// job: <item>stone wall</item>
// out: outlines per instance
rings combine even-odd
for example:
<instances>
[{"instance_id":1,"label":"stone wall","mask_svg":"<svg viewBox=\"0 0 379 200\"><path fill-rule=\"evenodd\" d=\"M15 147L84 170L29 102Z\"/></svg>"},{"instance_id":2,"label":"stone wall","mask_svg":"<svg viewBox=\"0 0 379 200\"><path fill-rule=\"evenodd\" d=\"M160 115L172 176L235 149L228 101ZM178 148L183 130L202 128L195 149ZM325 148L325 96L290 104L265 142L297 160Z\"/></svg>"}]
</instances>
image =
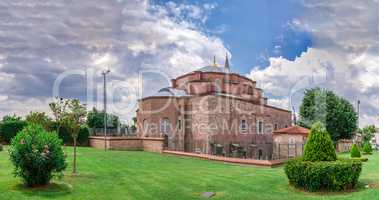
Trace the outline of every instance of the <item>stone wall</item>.
<instances>
[{"instance_id":1,"label":"stone wall","mask_svg":"<svg viewBox=\"0 0 379 200\"><path fill-rule=\"evenodd\" d=\"M141 138L142 143L142 147L144 151L159 153L162 153L164 148L163 147L163 138Z\"/></svg>"},{"instance_id":2,"label":"stone wall","mask_svg":"<svg viewBox=\"0 0 379 200\"><path fill-rule=\"evenodd\" d=\"M141 151L147 151L151 152L162 153L163 149L163 138L151 138L129 137L107 137L105 140L104 137L96 136L92 136L88 139L90 139L90 146L99 149L104 149L105 147L104 141L106 141L107 145L107 149L114 150L120 150Z\"/></svg>"}]
</instances>

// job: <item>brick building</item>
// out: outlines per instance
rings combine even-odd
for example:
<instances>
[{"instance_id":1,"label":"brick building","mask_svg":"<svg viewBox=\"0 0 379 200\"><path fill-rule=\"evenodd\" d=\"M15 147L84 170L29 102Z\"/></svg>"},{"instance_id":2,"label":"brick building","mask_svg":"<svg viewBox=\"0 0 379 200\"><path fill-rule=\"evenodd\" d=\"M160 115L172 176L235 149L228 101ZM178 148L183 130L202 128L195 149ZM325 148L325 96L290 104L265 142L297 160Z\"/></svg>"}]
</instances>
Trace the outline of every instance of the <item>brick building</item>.
<instances>
[{"instance_id":1,"label":"brick building","mask_svg":"<svg viewBox=\"0 0 379 200\"><path fill-rule=\"evenodd\" d=\"M271 159L273 152L273 132L278 129L284 128L291 125L291 112L268 105L262 90L256 87L256 82L244 76L230 70L228 58L227 57L224 66L218 66L215 61L211 66L207 66L176 78L171 81L171 87L162 88L154 95L139 100L139 108L137 112L137 132L140 137L159 137L164 138L165 148L169 150L215 154L230 156L239 156L258 159Z\"/></svg>"}]
</instances>

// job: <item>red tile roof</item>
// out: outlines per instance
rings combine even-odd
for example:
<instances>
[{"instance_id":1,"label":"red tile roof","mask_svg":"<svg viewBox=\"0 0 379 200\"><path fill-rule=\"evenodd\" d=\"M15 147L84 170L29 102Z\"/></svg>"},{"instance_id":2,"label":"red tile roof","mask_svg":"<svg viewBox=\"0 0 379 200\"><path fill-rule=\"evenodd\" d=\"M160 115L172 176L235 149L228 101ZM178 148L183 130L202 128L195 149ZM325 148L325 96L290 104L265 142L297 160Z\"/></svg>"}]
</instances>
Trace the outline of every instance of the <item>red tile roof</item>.
<instances>
[{"instance_id":1,"label":"red tile roof","mask_svg":"<svg viewBox=\"0 0 379 200\"><path fill-rule=\"evenodd\" d=\"M296 126L293 126L281 129L274 131L274 134L297 134L306 135L306 136L308 135L310 130L306 128L300 126L294 125Z\"/></svg>"}]
</instances>

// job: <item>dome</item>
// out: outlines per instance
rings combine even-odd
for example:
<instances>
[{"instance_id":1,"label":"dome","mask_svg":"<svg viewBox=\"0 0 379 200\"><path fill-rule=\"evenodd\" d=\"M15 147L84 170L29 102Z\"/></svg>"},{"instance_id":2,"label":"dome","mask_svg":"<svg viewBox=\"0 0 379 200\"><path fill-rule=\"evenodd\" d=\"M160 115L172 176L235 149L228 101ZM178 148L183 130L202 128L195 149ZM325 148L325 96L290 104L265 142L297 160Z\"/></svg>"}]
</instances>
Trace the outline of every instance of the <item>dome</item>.
<instances>
[{"instance_id":1,"label":"dome","mask_svg":"<svg viewBox=\"0 0 379 200\"><path fill-rule=\"evenodd\" d=\"M176 97L187 96L186 92L183 90L176 89L171 87L166 87L161 89L154 95L152 96L172 96Z\"/></svg>"},{"instance_id":2,"label":"dome","mask_svg":"<svg viewBox=\"0 0 379 200\"><path fill-rule=\"evenodd\" d=\"M217 72L226 73L230 73L232 72L228 69L224 67L212 66L207 66L203 67L195 71L208 72Z\"/></svg>"}]
</instances>

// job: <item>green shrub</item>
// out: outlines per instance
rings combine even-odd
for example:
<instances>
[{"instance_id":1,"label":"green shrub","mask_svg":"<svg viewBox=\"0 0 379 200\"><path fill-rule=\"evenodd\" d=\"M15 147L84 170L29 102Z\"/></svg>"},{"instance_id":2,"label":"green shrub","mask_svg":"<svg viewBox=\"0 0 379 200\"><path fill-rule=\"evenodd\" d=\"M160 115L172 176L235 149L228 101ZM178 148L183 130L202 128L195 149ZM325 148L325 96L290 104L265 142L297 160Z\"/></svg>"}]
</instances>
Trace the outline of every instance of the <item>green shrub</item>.
<instances>
[{"instance_id":1,"label":"green shrub","mask_svg":"<svg viewBox=\"0 0 379 200\"><path fill-rule=\"evenodd\" d=\"M310 132L309 138L305 146L303 161L311 161L313 162L318 161L334 161L338 158L337 157L334 146L329 134L324 126L321 122L315 122L317 123L313 124Z\"/></svg>"},{"instance_id":2,"label":"green shrub","mask_svg":"<svg viewBox=\"0 0 379 200\"><path fill-rule=\"evenodd\" d=\"M26 122L21 119L21 118L13 116L12 117L8 116L4 117L2 122L0 125L0 137L4 143L10 143L11 139L20 131L26 126Z\"/></svg>"},{"instance_id":3,"label":"green shrub","mask_svg":"<svg viewBox=\"0 0 379 200\"><path fill-rule=\"evenodd\" d=\"M14 166L14 172L15 176L21 177L26 185L31 187L48 184L54 175L62 175L62 171L66 168L65 158L62 146L62 142L54 132L48 132L39 125L32 124L27 126L12 139L9 151L11 161Z\"/></svg>"},{"instance_id":4,"label":"green shrub","mask_svg":"<svg viewBox=\"0 0 379 200\"><path fill-rule=\"evenodd\" d=\"M3 146L0 142L0 151L3 151Z\"/></svg>"},{"instance_id":5,"label":"green shrub","mask_svg":"<svg viewBox=\"0 0 379 200\"><path fill-rule=\"evenodd\" d=\"M365 142L363 148L364 155L365 154L370 154L371 156L373 149L372 151L372 147L370 143L369 142Z\"/></svg>"},{"instance_id":6,"label":"green shrub","mask_svg":"<svg viewBox=\"0 0 379 200\"><path fill-rule=\"evenodd\" d=\"M89 144L89 130L87 126L83 125L80 129L77 141L77 145L80 146L88 146ZM63 143L66 145L73 145L73 139L71 134L68 129L64 126L60 126L59 129L59 133L58 135L61 140L62 138ZM56 124L58 123L54 123L49 129L53 130L57 130L58 125Z\"/></svg>"},{"instance_id":7,"label":"green shrub","mask_svg":"<svg viewBox=\"0 0 379 200\"><path fill-rule=\"evenodd\" d=\"M360 158L361 156L360 150L358 148L356 144L353 144L351 149L350 152L350 156L353 158Z\"/></svg>"},{"instance_id":8,"label":"green shrub","mask_svg":"<svg viewBox=\"0 0 379 200\"><path fill-rule=\"evenodd\" d=\"M285 172L288 178L290 183L297 187L300 187L312 192L317 191L323 190L332 191L339 191L353 188L357 185L358 181L362 168L362 164L360 161L352 160L341 160L325 162L316 162L304 161L301 159L288 160L285 166Z\"/></svg>"},{"instance_id":9,"label":"green shrub","mask_svg":"<svg viewBox=\"0 0 379 200\"><path fill-rule=\"evenodd\" d=\"M81 128L80 128L77 140L77 145L80 146L88 146L89 144L89 128L86 126L81 126Z\"/></svg>"}]
</instances>

